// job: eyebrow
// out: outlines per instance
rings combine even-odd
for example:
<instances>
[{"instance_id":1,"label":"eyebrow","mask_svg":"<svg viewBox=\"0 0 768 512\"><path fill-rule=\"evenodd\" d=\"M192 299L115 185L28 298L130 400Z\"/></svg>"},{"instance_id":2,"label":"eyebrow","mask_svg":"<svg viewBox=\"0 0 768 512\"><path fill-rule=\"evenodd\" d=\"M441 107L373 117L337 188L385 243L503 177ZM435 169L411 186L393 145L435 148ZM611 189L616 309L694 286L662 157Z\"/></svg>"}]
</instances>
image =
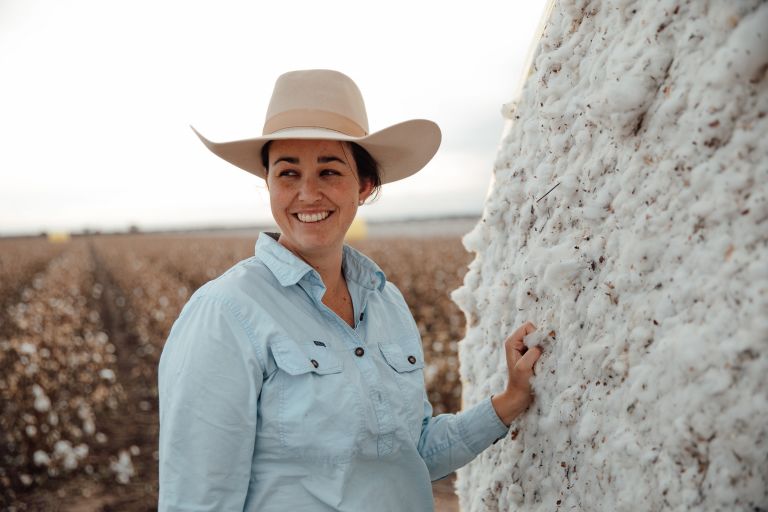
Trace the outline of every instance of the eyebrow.
<instances>
[{"instance_id":1,"label":"eyebrow","mask_svg":"<svg viewBox=\"0 0 768 512\"><path fill-rule=\"evenodd\" d=\"M317 162L322 164L325 163L338 162L343 164L347 163L335 156L321 156L317 158ZM299 164L299 158L295 157L285 156L284 157L280 157L274 161L272 165L276 165L278 163L282 161L295 165Z\"/></svg>"},{"instance_id":2,"label":"eyebrow","mask_svg":"<svg viewBox=\"0 0 768 512\"><path fill-rule=\"evenodd\" d=\"M334 156L320 156L322 157L318 157L318 163L323 163L338 162L343 164L347 164L345 162L339 158Z\"/></svg>"},{"instance_id":3,"label":"eyebrow","mask_svg":"<svg viewBox=\"0 0 768 512\"><path fill-rule=\"evenodd\" d=\"M282 161L292 164L297 164L299 163L299 159L295 157L280 157L273 162L273 166Z\"/></svg>"}]
</instances>

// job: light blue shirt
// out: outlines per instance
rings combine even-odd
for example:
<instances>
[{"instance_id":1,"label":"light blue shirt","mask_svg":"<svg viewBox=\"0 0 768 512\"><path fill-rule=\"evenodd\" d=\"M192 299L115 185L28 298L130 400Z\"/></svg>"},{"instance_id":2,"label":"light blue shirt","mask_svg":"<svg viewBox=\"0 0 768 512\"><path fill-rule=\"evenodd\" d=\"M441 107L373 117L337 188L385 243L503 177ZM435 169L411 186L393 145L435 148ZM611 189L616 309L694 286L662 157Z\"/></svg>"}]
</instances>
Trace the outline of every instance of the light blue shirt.
<instances>
[{"instance_id":1,"label":"light blue shirt","mask_svg":"<svg viewBox=\"0 0 768 512\"><path fill-rule=\"evenodd\" d=\"M401 294L376 264L352 248L344 246L343 268L353 303L356 326L352 328L321 302L325 288L317 272L264 232L258 238L255 256L240 262L217 279L201 287L186 304L171 331L159 362L160 426L159 463L160 511L431 511L434 507L430 481L441 478L467 463L508 430L495 413L489 398L460 413L434 416L427 398L423 374L424 362L419 331Z\"/></svg>"}]
</instances>

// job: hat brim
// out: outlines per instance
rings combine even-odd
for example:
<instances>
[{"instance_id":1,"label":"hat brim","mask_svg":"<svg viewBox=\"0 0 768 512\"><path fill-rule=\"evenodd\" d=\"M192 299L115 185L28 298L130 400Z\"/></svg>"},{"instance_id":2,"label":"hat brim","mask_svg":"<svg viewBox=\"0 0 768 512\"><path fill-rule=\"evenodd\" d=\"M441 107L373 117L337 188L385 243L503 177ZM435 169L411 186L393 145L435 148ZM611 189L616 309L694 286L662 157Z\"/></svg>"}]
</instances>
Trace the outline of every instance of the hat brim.
<instances>
[{"instance_id":1,"label":"hat brim","mask_svg":"<svg viewBox=\"0 0 768 512\"><path fill-rule=\"evenodd\" d=\"M266 170L262 164L261 150L268 141L293 139L312 140L333 140L353 142L366 149L379 164L381 183L390 183L411 176L423 168L433 157L439 148L441 140L441 132L437 124L428 120L416 119L402 122L362 137L355 137L331 130L319 128L303 127L286 129L260 137L220 143L210 141L192 127L194 132L211 152L234 165L266 180Z\"/></svg>"}]
</instances>

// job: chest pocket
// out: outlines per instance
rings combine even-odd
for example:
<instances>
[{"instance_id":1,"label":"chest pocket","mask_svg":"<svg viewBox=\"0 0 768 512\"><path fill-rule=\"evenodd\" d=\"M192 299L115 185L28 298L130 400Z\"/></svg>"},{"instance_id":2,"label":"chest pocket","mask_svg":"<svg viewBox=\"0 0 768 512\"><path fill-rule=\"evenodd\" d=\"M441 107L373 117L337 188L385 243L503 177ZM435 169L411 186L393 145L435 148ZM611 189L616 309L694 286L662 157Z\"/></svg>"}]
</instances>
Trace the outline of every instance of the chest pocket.
<instances>
[{"instance_id":1,"label":"chest pocket","mask_svg":"<svg viewBox=\"0 0 768 512\"><path fill-rule=\"evenodd\" d=\"M262 389L262 398L277 406L276 424L285 458L295 457L300 459L342 462L350 458L360 431L362 418L359 393L349 382L344 370L343 360L327 346L317 345L312 341L300 342L288 338L277 340L271 347L277 370L270 379L270 392L266 393L266 387ZM266 420L266 412L262 417Z\"/></svg>"},{"instance_id":2,"label":"chest pocket","mask_svg":"<svg viewBox=\"0 0 768 512\"><path fill-rule=\"evenodd\" d=\"M319 375L325 375L339 373L343 371L343 362L326 346L318 345L314 342L300 345L292 340L285 339L280 341L272 346L272 352L278 367L288 374L296 376L308 373L313 373Z\"/></svg>"},{"instance_id":3,"label":"chest pocket","mask_svg":"<svg viewBox=\"0 0 768 512\"><path fill-rule=\"evenodd\" d=\"M424 410L425 383L423 374L424 362L421 350L417 350L419 341L414 339L402 345L390 342L379 342L379 349L384 359L394 374L394 379L400 389L401 397L396 401L397 409L401 419L406 425L413 441L418 442L420 436Z\"/></svg>"}]
</instances>

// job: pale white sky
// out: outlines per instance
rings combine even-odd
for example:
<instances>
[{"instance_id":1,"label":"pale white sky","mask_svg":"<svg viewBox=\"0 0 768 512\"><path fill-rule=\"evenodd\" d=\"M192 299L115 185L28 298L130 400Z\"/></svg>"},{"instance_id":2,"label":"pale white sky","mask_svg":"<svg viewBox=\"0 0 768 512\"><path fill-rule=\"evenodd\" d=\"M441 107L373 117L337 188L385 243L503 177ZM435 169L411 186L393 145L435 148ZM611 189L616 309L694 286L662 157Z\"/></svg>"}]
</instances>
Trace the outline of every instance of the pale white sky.
<instances>
[{"instance_id":1,"label":"pale white sky","mask_svg":"<svg viewBox=\"0 0 768 512\"><path fill-rule=\"evenodd\" d=\"M0 0L0 234L59 230L124 229L133 223L145 229L210 225L248 225L272 220L263 181L217 158L200 143L189 128L190 123L215 142L260 135L273 83L279 74L293 69L332 68L348 74L363 91L372 132L409 118L431 118L441 126L444 141L435 159L416 176L384 187L378 202L362 208L359 215L371 219L481 212L504 122L499 111L514 93L546 0L453 2L424 0L373 2L332 0L328 1Z\"/></svg>"}]
</instances>

